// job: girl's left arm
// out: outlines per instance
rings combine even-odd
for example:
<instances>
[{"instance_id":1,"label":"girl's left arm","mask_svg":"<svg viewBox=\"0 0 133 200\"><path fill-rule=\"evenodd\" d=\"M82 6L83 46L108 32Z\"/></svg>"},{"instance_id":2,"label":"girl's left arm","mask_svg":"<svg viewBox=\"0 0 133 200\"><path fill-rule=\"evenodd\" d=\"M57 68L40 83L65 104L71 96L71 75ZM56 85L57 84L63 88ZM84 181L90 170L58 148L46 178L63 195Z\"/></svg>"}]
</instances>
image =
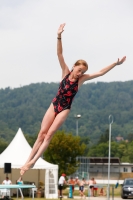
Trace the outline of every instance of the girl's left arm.
<instances>
[{"instance_id":1,"label":"girl's left arm","mask_svg":"<svg viewBox=\"0 0 133 200\"><path fill-rule=\"evenodd\" d=\"M118 58L117 62L114 63L104 68L103 68L99 71L92 74L84 74L80 79L79 84L82 85L85 81L93 79L97 77L102 76L108 72L112 69L117 65L121 65L126 59L126 56L124 56L121 60Z\"/></svg>"}]
</instances>

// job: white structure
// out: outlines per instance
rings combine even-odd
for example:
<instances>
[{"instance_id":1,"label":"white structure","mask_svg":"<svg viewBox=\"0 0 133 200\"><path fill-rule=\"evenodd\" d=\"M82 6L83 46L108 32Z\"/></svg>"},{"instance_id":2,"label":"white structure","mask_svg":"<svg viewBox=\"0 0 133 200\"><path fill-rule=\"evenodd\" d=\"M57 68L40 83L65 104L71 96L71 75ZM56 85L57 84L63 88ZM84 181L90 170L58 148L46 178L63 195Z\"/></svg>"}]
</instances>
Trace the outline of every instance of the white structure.
<instances>
[{"instance_id":1,"label":"white structure","mask_svg":"<svg viewBox=\"0 0 133 200\"><path fill-rule=\"evenodd\" d=\"M15 184L20 175L19 173L20 171L20 167L23 166L27 159L32 149L25 138L22 132L21 128L20 127L17 133L7 148L1 153L0 158L0 182L3 183L1 182L5 179L4 168L4 163L11 163L12 169L12 173L8 175L10 180L12 180L12 183ZM23 181L34 182L35 182L36 187L40 181L45 183L44 184L45 188L44 190L45 196L47 198L58 198L58 191L57 187L58 177L58 165L54 165L49 163L45 161L41 158L40 157L34 166L34 167L26 172L23 177Z\"/></svg>"},{"instance_id":2,"label":"white structure","mask_svg":"<svg viewBox=\"0 0 133 200\"><path fill-rule=\"evenodd\" d=\"M108 157L86 157L80 156L82 157L77 157L77 159L80 164L78 169L74 175L75 176L77 176L81 179L83 177L86 179L90 178L95 177L95 178L99 184L100 182L105 183L108 178ZM110 180L118 180L122 179L123 182L124 178L128 178L133 177L133 163L121 163L119 158L117 157L111 157L110 160Z\"/></svg>"},{"instance_id":3,"label":"white structure","mask_svg":"<svg viewBox=\"0 0 133 200\"><path fill-rule=\"evenodd\" d=\"M121 174L123 172L127 173L126 172L130 173L133 172L133 163L120 163L120 170Z\"/></svg>"}]
</instances>

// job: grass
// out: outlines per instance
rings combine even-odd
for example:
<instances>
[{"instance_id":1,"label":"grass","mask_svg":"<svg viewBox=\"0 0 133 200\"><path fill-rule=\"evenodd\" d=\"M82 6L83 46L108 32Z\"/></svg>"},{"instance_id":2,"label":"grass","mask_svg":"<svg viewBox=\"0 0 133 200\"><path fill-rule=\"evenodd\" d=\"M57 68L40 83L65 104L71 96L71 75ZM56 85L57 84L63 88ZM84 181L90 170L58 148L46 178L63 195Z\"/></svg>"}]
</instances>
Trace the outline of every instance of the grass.
<instances>
[{"instance_id":1,"label":"grass","mask_svg":"<svg viewBox=\"0 0 133 200\"><path fill-rule=\"evenodd\" d=\"M121 195L120 196L121 192L121 186L118 186L118 188L114 188L114 197L120 197ZM68 196L69 192L68 188L67 188L63 190L63 194L64 196ZM77 190L75 190L73 194L73 196L79 196L79 191ZM24 197L24 200L32 200L32 197ZM46 199L44 197L40 198L35 197L35 200L39 200ZM112 198L112 186L110 189L110 195L111 197L109 198ZM88 196L88 191L86 188L85 193L85 195ZM18 200L18 199L13 197L12 199L14 200ZM106 192L106 188L104 188L105 193ZM19 199L20 200L21 200L20 196ZM52 200L54 199L50 199L48 200ZM106 198L106 196L103 197ZM70 199L71 198L67 199L70 200ZM97 196L99 196L98 194ZM98 191L99 193L99 190Z\"/></svg>"}]
</instances>

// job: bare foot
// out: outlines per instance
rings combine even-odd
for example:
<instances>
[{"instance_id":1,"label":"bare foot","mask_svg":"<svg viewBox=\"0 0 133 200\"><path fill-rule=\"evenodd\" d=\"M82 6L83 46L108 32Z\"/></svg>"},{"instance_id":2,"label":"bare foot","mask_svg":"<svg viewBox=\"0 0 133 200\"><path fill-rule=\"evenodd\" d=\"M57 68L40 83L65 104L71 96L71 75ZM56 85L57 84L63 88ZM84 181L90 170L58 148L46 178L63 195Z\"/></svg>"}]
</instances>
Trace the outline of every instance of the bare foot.
<instances>
[{"instance_id":1,"label":"bare foot","mask_svg":"<svg viewBox=\"0 0 133 200\"><path fill-rule=\"evenodd\" d=\"M25 171L21 169L20 171L20 175L23 176L25 172Z\"/></svg>"},{"instance_id":2,"label":"bare foot","mask_svg":"<svg viewBox=\"0 0 133 200\"><path fill-rule=\"evenodd\" d=\"M20 168L21 170L20 169L20 174L21 176L25 174L24 173L30 169L31 167L32 169L34 165L33 161L29 161L31 162L25 164L24 166Z\"/></svg>"},{"instance_id":3,"label":"bare foot","mask_svg":"<svg viewBox=\"0 0 133 200\"><path fill-rule=\"evenodd\" d=\"M19 168L21 169L25 168L25 166L29 163L27 162L21 167Z\"/></svg>"}]
</instances>

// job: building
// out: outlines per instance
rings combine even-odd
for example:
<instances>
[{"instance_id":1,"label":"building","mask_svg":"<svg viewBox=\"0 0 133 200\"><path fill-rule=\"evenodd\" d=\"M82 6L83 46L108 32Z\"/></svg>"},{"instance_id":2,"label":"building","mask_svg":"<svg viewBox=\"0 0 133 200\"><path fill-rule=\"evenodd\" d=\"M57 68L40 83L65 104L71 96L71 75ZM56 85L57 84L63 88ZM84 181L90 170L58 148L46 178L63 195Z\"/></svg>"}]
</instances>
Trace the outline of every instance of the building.
<instances>
[{"instance_id":1,"label":"building","mask_svg":"<svg viewBox=\"0 0 133 200\"><path fill-rule=\"evenodd\" d=\"M119 142L124 141L124 138L120 136L117 136L116 138L116 142Z\"/></svg>"},{"instance_id":2,"label":"building","mask_svg":"<svg viewBox=\"0 0 133 200\"><path fill-rule=\"evenodd\" d=\"M84 178L88 179L94 177L98 180L98 179L107 180L108 178L108 157L78 157L77 159L80 164L78 169L74 175L79 177L80 178L84 177ZM121 163L119 158L117 157L111 157L110 160L110 179L114 180L118 180L126 178L133 177L133 163Z\"/></svg>"}]
</instances>

